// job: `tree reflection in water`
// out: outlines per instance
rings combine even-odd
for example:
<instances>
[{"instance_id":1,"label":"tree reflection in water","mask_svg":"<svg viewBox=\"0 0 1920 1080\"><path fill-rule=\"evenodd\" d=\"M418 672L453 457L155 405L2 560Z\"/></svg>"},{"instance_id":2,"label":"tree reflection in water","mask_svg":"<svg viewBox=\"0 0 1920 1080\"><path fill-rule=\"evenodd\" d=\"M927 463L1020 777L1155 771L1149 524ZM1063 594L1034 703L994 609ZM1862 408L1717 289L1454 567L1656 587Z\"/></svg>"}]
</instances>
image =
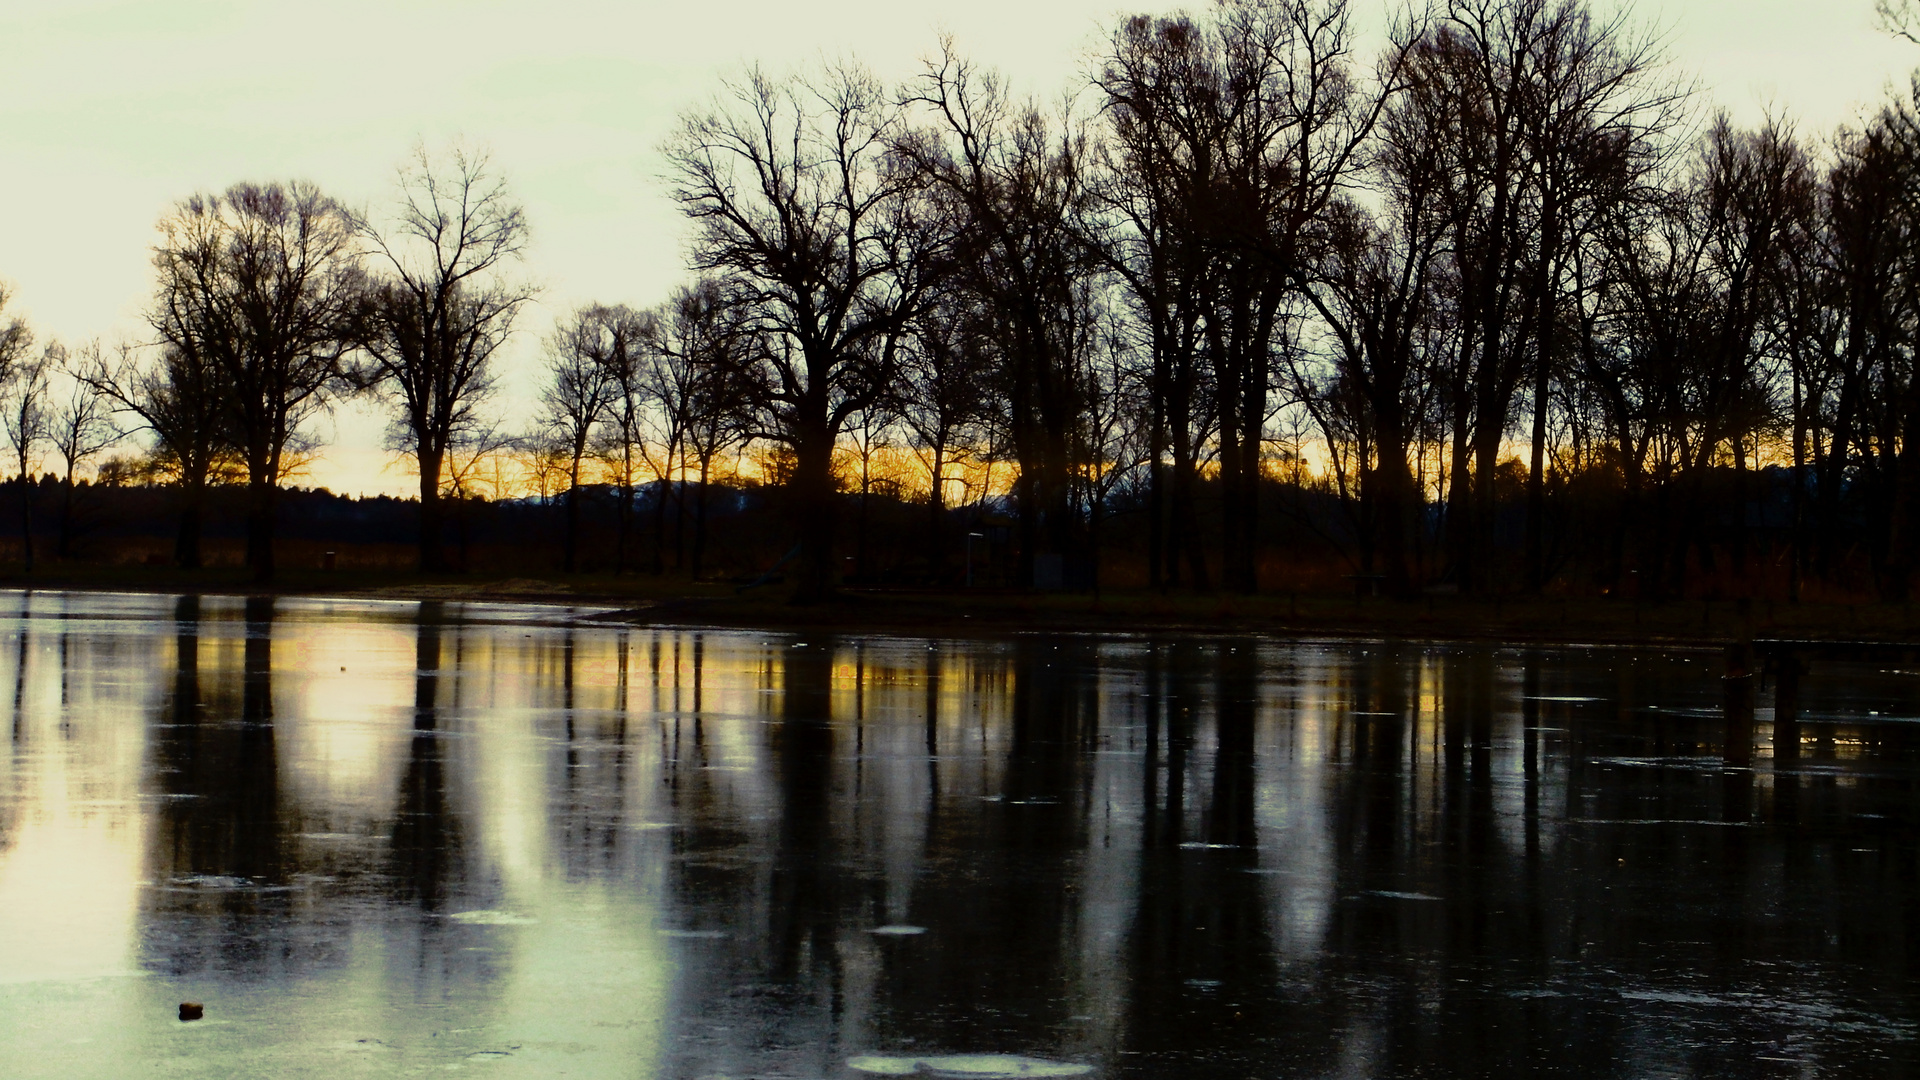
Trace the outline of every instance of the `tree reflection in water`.
<instances>
[{"instance_id":1,"label":"tree reflection in water","mask_svg":"<svg viewBox=\"0 0 1920 1080\"><path fill-rule=\"evenodd\" d=\"M396 896L416 903L423 912L444 913L451 884L455 882L465 840L465 827L450 805L448 788L447 745L439 720L443 625L448 615L442 602L422 601L415 619L415 663L412 720L406 763L390 834L389 850Z\"/></svg>"},{"instance_id":2,"label":"tree reflection in water","mask_svg":"<svg viewBox=\"0 0 1920 1080\"><path fill-rule=\"evenodd\" d=\"M850 1075L848 1061L1055 1062L1111 1076L1530 1075L1544 1062L1577 1076L1771 1074L1776 1057L1816 1071L1898 1074L1915 1063L1916 1008L1916 763L1904 741L1879 734L1910 689L1891 673L1816 670L1801 688L1812 748L1800 762L1725 766L1714 656L1202 639L1020 638L973 642L658 630L430 601L403 609L270 599L64 599L57 663L30 662L38 596L15 623L15 776L41 775L59 753L74 792L134 782L150 797L78 822L146 837L139 880L100 883L137 897L138 963L153 979L61 985L89 1008L145 1016L96 1052L102 1076L164 1055L170 1014L139 1003L192 995L238 1026L205 1042L221 1068L255 1073L377 1042L391 1067L436 1068L490 1054L499 1072L651 1075ZM0 813L0 886L7 887L11 837L49 812L55 787L14 782ZM14 995L22 1021L0 1036L10 1061L54 1052L61 1016ZM128 638L171 664L106 660ZM100 711L110 692L150 703L140 712ZM109 932L80 922L46 931L88 941Z\"/></svg>"},{"instance_id":3,"label":"tree reflection in water","mask_svg":"<svg viewBox=\"0 0 1920 1080\"><path fill-rule=\"evenodd\" d=\"M257 974L286 969L291 946L285 934L289 870L273 703L273 637L277 605L273 597L247 597L239 630L241 661L237 687L223 679L210 692L202 684L202 616L199 598L181 597L173 606L175 658L170 701L153 735L155 785L165 797L156 803L159 819L149 855L155 888L146 895L160 913L190 914L206 932L165 937L156 942L154 963L171 974L211 971Z\"/></svg>"}]
</instances>

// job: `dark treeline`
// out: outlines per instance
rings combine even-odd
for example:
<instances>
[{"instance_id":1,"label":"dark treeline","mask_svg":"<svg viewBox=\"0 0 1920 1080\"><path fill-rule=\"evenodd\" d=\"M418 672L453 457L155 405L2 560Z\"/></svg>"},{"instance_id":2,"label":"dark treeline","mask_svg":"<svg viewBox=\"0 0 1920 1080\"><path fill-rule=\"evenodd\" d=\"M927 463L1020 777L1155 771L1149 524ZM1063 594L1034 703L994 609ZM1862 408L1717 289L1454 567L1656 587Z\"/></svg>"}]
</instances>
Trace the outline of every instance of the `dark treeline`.
<instances>
[{"instance_id":1,"label":"dark treeline","mask_svg":"<svg viewBox=\"0 0 1920 1080\"><path fill-rule=\"evenodd\" d=\"M272 580L281 488L317 450L303 425L349 394L377 394L392 406L391 444L414 460L421 480L418 510L419 567L428 572L446 569L443 497L464 498L475 458L501 442L481 411L495 384L490 362L529 293L499 272L525 242L525 217L481 156L456 149L435 160L422 149L400 173L398 202L386 223L351 209L308 183L237 184L221 194L192 195L161 219L153 260L159 280L145 314L154 336L108 357L96 344L73 354L55 342L31 359L31 333L16 319L0 343L7 388L5 423L18 478L32 476L41 453L51 447L65 462L69 491L76 466L108 449L121 435L116 418L151 436L144 462L110 461L102 480L164 480L177 494L176 563L189 569L203 564L201 537L212 489L243 484L247 493L246 560L258 580ZM33 565L33 498L17 498L26 568ZM70 388L71 401L58 401L54 387Z\"/></svg>"},{"instance_id":2,"label":"dark treeline","mask_svg":"<svg viewBox=\"0 0 1920 1080\"><path fill-rule=\"evenodd\" d=\"M778 74L751 67L683 120L662 149L672 196L693 224L689 283L656 308L591 303L563 317L548 336L539 418L513 439L487 413L494 358L530 293L504 272L526 243L525 216L479 155L417 156L384 223L302 184L248 185L182 202L162 223L151 348L63 363L154 436L153 462L180 494L179 562L194 565L200 502L223 476L249 485L249 562L270 576L275 492L303 454L300 422L346 393L378 393L393 406L393 443L419 466L419 567L446 570L447 511L512 456L522 490L553 503L561 569L753 574L778 561L802 601L826 595L849 569L865 580L961 581L983 541L1015 584L1123 582L1195 590L1295 588L1330 565L1402 597L1419 591L1799 594L1806 588L1907 597L1920 557L1920 84L1838 132L1803 134L1782 114L1746 129L1701 101L1634 14L1571 0L1445 0L1380 15L1383 32L1360 33L1347 0L1225 0L1191 14L1126 18L1094 52L1084 88L1054 104L1020 95L944 40L916 76L890 87L850 60ZM759 491L784 522L777 541L715 561L711 492ZM53 408L15 391L6 421L23 475ZM15 387L28 386L30 336L17 323L0 341Z\"/></svg>"},{"instance_id":3,"label":"dark treeline","mask_svg":"<svg viewBox=\"0 0 1920 1080\"><path fill-rule=\"evenodd\" d=\"M1750 130L1704 109L1631 14L1548 0L1458 0L1398 15L1379 49L1364 48L1343 0L1266 0L1122 22L1095 61L1091 91L1059 109L1021 98L945 44L917 78L890 89L850 64L777 77L752 69L667 145L675 196L696 225L693 262L708 336L679 353L725 391L684 414L770 447L793 510L802 597L831 588L836 514L867 506L874 444L920 466L931 577L961 539L943 508L954 484L1014 515L1017 580L1038 583L1067 566L1131 561L1151 586L1249 591L1288 584L1289 556L1329 549L1396 596L1437 585L1482 593L1566 588L1669 596L1700 585L1798 593L1806 580L1904 597L1920 542L1920 474L1905 427L1920 420L1912 368L1920 113L1904 94L1858 125L1814 141L1777 116ZM556 385L565 388L586 352L556 348ZM978 473L1004 461L1001 487Z\"/></svg>"},{"instance_id":4,"label":"dark treeline","mask_svg":"<svg viewBox=\"0 0 1920 1080\"><path fill-rule=\"evenodd\" d=\"M99 480L80 479L69 486L62 475L46 472L24 487L32 506L21 508L22 485L15 479L0 485L0 515L17 522L25 510L32 515L34 544L42 562L142 565L173 564L180 496L176 487L129 478L110 465ZM325 489L289 486L276 497L273 527L281 568L393 571L417 567L418 501L411 498L337 495ZM498 577L545 573L559 568L563 507L536 497L516 499L449 498L443 501L443 556L450 569ZM717 529L708 558L714 568L747 568L777 560L778 515L763 491L716 484L709 494L710 512ZM198 508L202 566L227 570L244 564L251 523L250 495L244 483L210 484ZM582 563L593 569L610 568L616 555L622 504L619 489L595 484L582 491ZM653 514L656 498L666 502L664 569L682 575L689 573L690 523L677 520L674 493L656 485L640 489L633 504L643 514ZM0 559L17 560L24 554L18 535L0 538ZM918 508L893 507L895 514Z\"/></svg>"}]
</instances>

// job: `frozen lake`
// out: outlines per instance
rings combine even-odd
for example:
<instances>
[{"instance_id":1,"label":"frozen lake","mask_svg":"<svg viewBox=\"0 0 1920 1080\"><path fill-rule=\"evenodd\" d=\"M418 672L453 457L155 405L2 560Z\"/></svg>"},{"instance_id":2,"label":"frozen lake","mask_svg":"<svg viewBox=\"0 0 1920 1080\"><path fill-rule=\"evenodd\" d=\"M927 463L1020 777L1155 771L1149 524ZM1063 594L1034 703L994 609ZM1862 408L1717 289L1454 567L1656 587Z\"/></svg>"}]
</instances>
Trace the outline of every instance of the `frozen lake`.
<instances>
[{"instance_id":1,"label":"frozen lake","mask_svg":"<svg viewBox=\"0 0 1920 1080\"><path fill-rule=\"evenodd\" d=\"M1829 664L1804 681L1805 752L1776 771L1763 743L1749 768L1722 764L1718 653L1155 637L1039 636L970 641L627 627L556 607L0 592L0 704L9 731L0 782L0 1073L10 1077L387 1077L460 1070L493 1077L1522 1077L1908 1076L1920 1069L1920 672ZM203 1003L204 1019L180 1021L180 1002Z\"/></svg>"}]
</instances>

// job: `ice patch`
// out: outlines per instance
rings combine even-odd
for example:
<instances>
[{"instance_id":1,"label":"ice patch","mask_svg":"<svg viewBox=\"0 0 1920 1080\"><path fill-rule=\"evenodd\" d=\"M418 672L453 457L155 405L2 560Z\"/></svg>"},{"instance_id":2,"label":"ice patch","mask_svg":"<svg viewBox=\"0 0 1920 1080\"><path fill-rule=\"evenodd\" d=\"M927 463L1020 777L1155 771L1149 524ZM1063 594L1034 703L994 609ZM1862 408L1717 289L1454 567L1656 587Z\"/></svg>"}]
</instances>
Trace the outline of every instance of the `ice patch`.
<instances>
[{"instance_id":1,"label":"ice patch","mask_svg":"<svg viewBox=\"0 0 1920 1080\"><path fill-rule=\"evenodd\" d=\"M248 879L224 875L190 875L171 879L171 884L216 889L241 889L250 887L251 883Z\"/></svg>"},{"instance_id":2,"label":"ice patch","mask_svg":"<svg viewBox=\"0 0 1920 1080\"><path fill-rule=\"evenodd\" d=\"M869 932L876 935L899 936L912 936L926 933L926 927L902 924L891 924L872 928Z\"/></svg>"},{"instance_id":3,"label":"ice patch","mask_svg":"<svg viewBox=\"0 0 1920 1080\"><path fill-rule=\"evenodd\" d=\"M961 1078L968 1080L1009 1080L1013 1078L1082 1076L1092 1071L1092 1065L1057 1062L1005 1054L967 1054L911 1057L868 1055L850 1058L847 1063L853 1070L878 1075L912 1075L923 1073L936 1077Z\"/></svg>"},{"instance_id":4,"label":"ice patch","mask_svg":"<svg viewBox=\"0 0 1920 1080\"><path fill-rule=\"evenodd\" d=\"M538 920L528 916L499 910L483 909L453 913L450 918L461 923L471 925L534 925Z\"/></svg>"}]
</instances>

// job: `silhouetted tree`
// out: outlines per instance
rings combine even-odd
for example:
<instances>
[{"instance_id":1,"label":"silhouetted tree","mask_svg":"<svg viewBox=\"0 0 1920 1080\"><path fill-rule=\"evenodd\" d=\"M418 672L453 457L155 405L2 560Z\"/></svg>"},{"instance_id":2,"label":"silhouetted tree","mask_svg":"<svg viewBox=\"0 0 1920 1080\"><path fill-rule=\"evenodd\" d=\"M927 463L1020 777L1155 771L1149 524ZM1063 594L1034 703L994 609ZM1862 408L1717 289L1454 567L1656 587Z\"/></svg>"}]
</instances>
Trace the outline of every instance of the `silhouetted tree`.
<instances>
[{"instance_id":1,"label":"silhouetted tree","mask_svg":"<svg viewBox=\"0 0 1920 1080\"><path fill-rule=\"evenodd\" d=\"M16 359L0 384L0 420L13 453L20 500L20 524L24 570L30 574L34 570L33 513L37 485L33 475L41 445L49 436L52 417L48 399L49 374L66 363L67 350L57 342L49 342L34 359Z\"/></svg>"},{"instance_id":2,"label":"silhouetted tree","mask_svg":"<svg viewBox=\"0 0 1920 1080\"><path fill-rule=\"evenodd\" d=\"M924 299L941 233L916 195L917 177L890 161L890 143L899 125L899 111L871 74L851 63L778 79L754 68L728 86L725 100L711 110L688 114L666 148L678 202L697 227L692 259L695 270L716 275L760 343L753 399L757 411L756 434L790 448L794 464L788 495L799 540L796 602L816 601L833 591L836 497L832 475L834 450L848 418L867 407L887 388L897 368L897 344Z\"/></svg>"},{"instance_id":3,"label":"silhouetted tree","mask_svg":"<svg viewBox=\"0 0 1920 1080\"><path fill-rule=\"evenodd\" d=\"M531 287L501 279L500 269L524 249L527 231L523 210L491 169L488 155L456 147L436 161L422 145L399 174L401 195L394 226L385 232L364 218L356 224L375 252L380 271L359 312L355 341L372 360L372 377L391 394L400 413L394 425L396 442L413 456L419 476L420 522L419 559L422 572L445 571L442 496L449 453L486 426L476 412L495 387L491 358L507 338L520 307L532 296Z\"/></svg>"},{"instance_id":4,"label":"silhouetted tree","mask_svg":"<svg viewBox=\"0 0 1920 1080\"><path fill-rule=\"evenodd\" d=\"M698 477L693 510L694 533L689 568L694 580L702 576L707 539L709 488L717 455L739 443L751 421L748 390L754 383L744 376L753 362L756 344L753 333L718 282L705 278L679 290L656 312L653 320L648 382L658 413L659 433L679 448L679 490L684 493L689 457ZM680 495L678 521L684 524L686 513L684 494Z\"/></svg>"},{"instance_id":5,"label":"silhouetted tree","mask_svg":"<svg viewBox=\"0 0 1920 1080\"><path fill-rule=\"evenodd\" d=\"M547 342L548 380L541 393L542 414L539 421L543 436L553 445L567 465L565 503L566 520L563 563L564 571L574 573L579 567L578 557L582 468L597 431L619 391L608 361L626 314L625 310L594 305L579 309L559 326Z\"/></svg>"},{"instance_id":6,"label":"silhouetted tree","mask_svg":"<svg viewBox=\"0 0 1920 1080\"><path fill-rule=\"evenodd\" d=\"M969 294L956 289L942 289L912 321L901 351L903 362L894 392L895 406L909 443L928 475L928 574L937 581L950 553L945 522L950 469L974 461L983 450L989 395L990 364L984 333Z\"/></svg>"},{"instance_id":7,"label":"silhouetted tree","mask_svg":"<svg viewBox=\"0 0 1920 1080\"><path fill-rule=\"evenodd\" d=\"M169 343L152 350L121 346L117 361L110 366L102 354L81 376L121 412L133 414L154 436L153 458L178 486L181 504L174 553L175 564L191 570L201 566L201 536L207 487L218 458L234 455L230 410L221 377L195 339L188 336L182 346Z\"/></svg>"},{"instance_id":8,"label":"silhouetted tree","mask_svg":"<svg viewBox=\"0 0 1920 1080\"><path fill-rule=\"evenodd\" d=\"M957 55L950 40L911 87L906 100L925 116L925 124L902 134L898 150L956 209L955 285L971 295L979 331L990 337L994 361L992 404L1019 466L1014 485L1020 525L1021 579L1031 583L1036 554L1084 555L1087 543L1081 518L1072 512L1073 434L1087 405L1075 373L1075 344L1085 334L1074 292L1095 262L1078 227L1087 202L1084 132L1071 118L1052 119L1035 104L1014 102L997 74L980 71Z\"/></svg>"},{"instance_id":9,"label":"silhouetted tree","mask_svg":"<svg viewBox=\"0 0 1920 1080\"><path fill-rule=\"evenodd\" d=\"M66 385L53 409L48 425L48 440L61 461L61 512L56 551L57 558L66 560L70 556L74 529L75 471L119 440L123 435L110 419L110 401L86 375L102 366L101 353L98 343L91 343L75 353L63 357L59 373Z\"/></svg>"},{"instance_id":10,"label":"silhouetted tree","mask_svg":"<svg viewBox=\"0 0 1920 1080\"><path fill-rule=\"evenodd\" d=\"M574 343L600 368L606 394L605 419L594 442L594 450L605 463L618 490L615 573L625 571L639 464L650 465L664 487L667 467L649 444L649 424L654 398L647 376L647 342L651 328L650 317L624 306L594 307L592 318L577 323ZM670 455L673 439L669 438L665 454ZM659 570L656 544L655 573Z\"/></svg>"},{"instance_id":11,"label":"silhouetted tree","mask_svg":"<svg viewBox=\"0 0 1920 1080\"><path fill-rule=\"evenodd\" d=\"M0 322L0 378L26 356L33 342L33 334L24 317L13 315ZM4 310L11 297L9 290L0 284L0 312Z\"/></svg>"},{"instance_id":12,"label":"silhouetted tree","mask_svg":"<svg viewBox=\"0 0 1920 1080\"><path fill-rule=\"evenodd\" d=\"M342 359L351 344L351 320L364 294L364 278L355 246L356 230L350 213L310 183L238 184L220 195L196 195L180 203L159 225L163 236L155 254L160 296L150 318L163 340L184 355L203 358L220 379L238 450L246 464L249 486L247 559L258 581L272 580L276 497L299 425L321 408L342 382Z\"/></svg>"},{"instance_id":13,"label":"silhouetted tree","mask_svg":"<svg viewBox=\"0 0 1920 1080\"><path fill-rule=\"evenodd\" d=\"M1879 28L1888 33L1920 44L1920 5L1913 0L1875 0L1874 10Z\"/></svg>"}]
</instances>

